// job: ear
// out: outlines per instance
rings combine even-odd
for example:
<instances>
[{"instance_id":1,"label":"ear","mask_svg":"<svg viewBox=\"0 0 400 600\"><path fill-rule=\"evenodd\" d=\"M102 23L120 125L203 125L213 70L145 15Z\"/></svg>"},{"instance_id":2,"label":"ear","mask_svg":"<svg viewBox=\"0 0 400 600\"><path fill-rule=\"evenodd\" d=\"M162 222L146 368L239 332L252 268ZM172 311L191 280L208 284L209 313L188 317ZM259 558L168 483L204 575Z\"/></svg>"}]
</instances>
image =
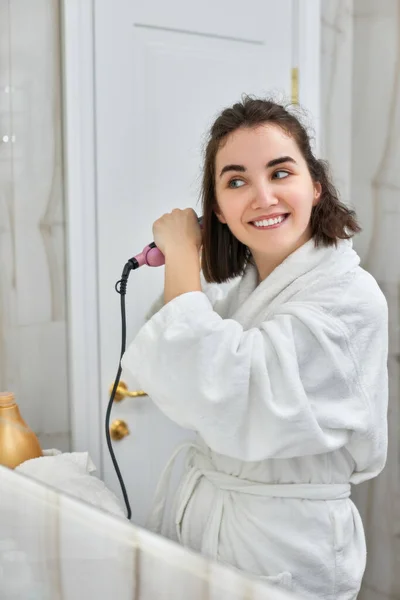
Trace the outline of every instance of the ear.
<instances>
[{"instance_id":1,"label":"ear","mask_svg":"<svg viewBox=\"0 0 400 600\"><path fill-rule=\"evenodd\" d=\"M315 182L314 185L314 193L313 206L316 206L318 203L320 199L322 192L322 187L320 182Z\"/></svg>"},{"instance_id":2,"label":"ear","mask_svg":"<svg viewBox=\"0 0 400 600\"><path fill-rule=\"evenodd\" d=\"M222 212L218 209L214 210L214 211L218 219L222 224L226 224L226 220Z\"/></svg>"}]
</instances>

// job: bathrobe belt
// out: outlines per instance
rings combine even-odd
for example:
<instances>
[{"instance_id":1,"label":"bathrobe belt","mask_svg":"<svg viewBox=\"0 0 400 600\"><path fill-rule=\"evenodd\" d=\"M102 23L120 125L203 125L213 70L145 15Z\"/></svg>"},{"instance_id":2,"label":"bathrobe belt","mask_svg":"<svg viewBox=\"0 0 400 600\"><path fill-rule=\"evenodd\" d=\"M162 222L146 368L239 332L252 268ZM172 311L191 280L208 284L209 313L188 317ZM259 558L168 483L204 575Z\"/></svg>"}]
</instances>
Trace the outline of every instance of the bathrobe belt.
<instances>
[{"instance_id":1,"label":"bathrobe belt","mask_svg":"<svg viewBox=\"0 0 400 600\"><path fill-rule=\"evenodd\" d=\"M229 475L216 470L210 459L199 445L191 442L186 442L177 447L168 462L159 480L156 491L153 506L146 525L152 532L161 533L171 474L176 459L182 450L191 448L197 451L194 455L189 453L186 465L187 469L179 488L175 521L178 539L181 543L181 526L185 511L199 481L204 477L213 484L216 490L216 498L212 508L213 513L208 520L206 529L203 536L202 553L212 558L217 558L219 534L223 513L225 492L235 492L260 497L270 497L327 501L345 499L350 496L350 483L324 484L302 483L278 484L260 483ZM195 464L189 465L193 459Z\"/></svg>"}]
</instances>

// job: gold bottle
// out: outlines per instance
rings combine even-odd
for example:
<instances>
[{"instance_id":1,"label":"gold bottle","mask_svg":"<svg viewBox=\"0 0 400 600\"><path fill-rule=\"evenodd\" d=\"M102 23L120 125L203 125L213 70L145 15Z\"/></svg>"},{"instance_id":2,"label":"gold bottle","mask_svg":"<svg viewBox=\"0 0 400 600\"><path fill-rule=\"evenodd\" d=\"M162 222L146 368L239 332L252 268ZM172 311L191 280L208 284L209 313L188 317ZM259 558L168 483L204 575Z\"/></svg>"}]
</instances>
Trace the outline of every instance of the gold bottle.
<instances>
[{"instance_id":1,"label":"gold bottle","mask_svg":"<svg viewBox=\"0 0 400 600\"><path fill-rule=\"evenodd\" d=\"M30 429L22 418L15 400L14 394L9 392L0 392L0 464L13 469L24 461L42 456L42 451L38 440L34 432Z\"/></svg>"}]
</instances>

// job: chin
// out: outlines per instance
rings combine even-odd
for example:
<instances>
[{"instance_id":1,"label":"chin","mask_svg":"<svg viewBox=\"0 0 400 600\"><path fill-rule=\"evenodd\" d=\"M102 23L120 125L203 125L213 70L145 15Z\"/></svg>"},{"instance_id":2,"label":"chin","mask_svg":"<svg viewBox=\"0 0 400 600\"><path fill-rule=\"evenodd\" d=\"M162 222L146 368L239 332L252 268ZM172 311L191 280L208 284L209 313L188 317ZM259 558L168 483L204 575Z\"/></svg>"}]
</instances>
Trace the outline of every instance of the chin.
<instances>
[{"instance_id":1,"label":"chin","mask_svg":"<svg viewBox=\"0 0 400 600\"><path fill-rule=\"evenodd\" d=\"M259 247L249 247L252 254L257 256L263 255L284 260L288 256L300 247L310 239L311 239L311 235L308 237L304 236L294 237L282 239L280 240L277 238L272 241Z\"/></svg>"}]
</instances>

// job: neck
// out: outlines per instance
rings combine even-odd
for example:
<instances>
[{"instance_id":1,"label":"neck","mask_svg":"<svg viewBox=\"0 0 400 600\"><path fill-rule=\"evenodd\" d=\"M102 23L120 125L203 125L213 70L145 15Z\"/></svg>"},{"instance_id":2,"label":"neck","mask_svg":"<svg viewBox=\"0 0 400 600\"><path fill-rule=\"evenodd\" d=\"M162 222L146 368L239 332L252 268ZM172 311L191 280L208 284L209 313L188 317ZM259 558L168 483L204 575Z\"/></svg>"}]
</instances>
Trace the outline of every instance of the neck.
<instances>
[{"instance_id":1,"label":"neck","mask_svg":"<svg viewBox=\"0 0 400 600\"><path fill-rule=\"evenodd\" d=\"M272 254L267 254L255 252L252 251L252 255L258 272L258 284L265 280L286 258L311 239L311 234L307 231L302 237L298 239L296 244L293 246L280 253Z\"/></svg>"},{"instance_id":2,"label":"neck","mask_svg":"<svg viewBox=\"0 0 400 600\"><path fill-rule=\"evenodd\" d=\"M286 256L282 257L268 256L258 256L252 252L253 257L258 273L258 284L265 280L275 269L277 267L285 260Z\"/></svg>"}]
</instances>

